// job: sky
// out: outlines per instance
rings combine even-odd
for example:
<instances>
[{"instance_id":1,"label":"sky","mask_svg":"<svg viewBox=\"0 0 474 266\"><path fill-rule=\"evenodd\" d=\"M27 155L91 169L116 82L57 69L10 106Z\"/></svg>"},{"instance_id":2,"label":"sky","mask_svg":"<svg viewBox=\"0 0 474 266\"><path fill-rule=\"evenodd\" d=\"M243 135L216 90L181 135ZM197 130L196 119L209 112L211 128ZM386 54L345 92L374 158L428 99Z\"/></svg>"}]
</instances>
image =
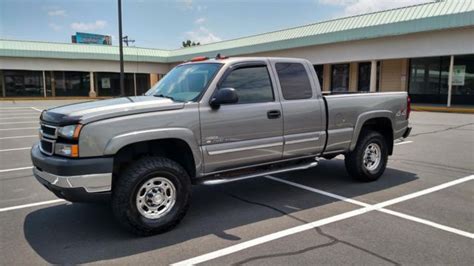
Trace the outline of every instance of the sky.
<instances>
[{"instance_id":1,"label":"sky","mask_svg":"<svg viewBox=\"0 0 474 266\"><path fill-rule=\"evenodd\" d=\"M326 20L428 2L432 0L233 0L122 0L123 24L123 35L135 40L134 46L141 47L167 49L179 49L183 41L188 39L204 44L314 23ZM118 46L118 35L117 0L0 0L0 39L28 40L71 43L71 36L77 32L84 32L111 35L113 44Z\"/></svg>"}]
</instances>

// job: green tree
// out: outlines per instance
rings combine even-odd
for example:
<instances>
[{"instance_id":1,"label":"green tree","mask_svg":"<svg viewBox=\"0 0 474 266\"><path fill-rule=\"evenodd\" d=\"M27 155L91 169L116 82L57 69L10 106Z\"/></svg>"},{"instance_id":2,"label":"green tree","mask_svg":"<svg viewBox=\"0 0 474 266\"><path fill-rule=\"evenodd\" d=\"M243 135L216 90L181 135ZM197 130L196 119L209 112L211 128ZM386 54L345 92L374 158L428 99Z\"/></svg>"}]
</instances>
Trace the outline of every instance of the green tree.
<instances>
[{"instance_id":1,"label":"green tree","mask_svg":"<svg viewBox=\"0 0 474 266\"><path fill-rule=\"evenodd\" d=\"M200 42L196 42L189 40L184 41L182 43L182 47L184 48L194 46L200 45Z\"/></svg>"}]
</instances>

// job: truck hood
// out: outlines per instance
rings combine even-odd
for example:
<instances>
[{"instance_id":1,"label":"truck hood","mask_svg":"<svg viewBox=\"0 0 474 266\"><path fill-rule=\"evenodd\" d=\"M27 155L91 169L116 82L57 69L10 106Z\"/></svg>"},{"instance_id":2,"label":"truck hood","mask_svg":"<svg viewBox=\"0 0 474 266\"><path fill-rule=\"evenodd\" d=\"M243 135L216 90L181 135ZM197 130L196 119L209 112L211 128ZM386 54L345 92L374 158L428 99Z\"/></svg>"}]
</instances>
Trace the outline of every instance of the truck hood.
<instances>
[{"instance_id":1,"label":"truck hood","mask_svg":"<svg viewBox=\"0 0 474 266\"><path fill-rule=\"evenodd\" d=\"M126 97L111 99L86 102L61 106L44 111L41 116L41 120L53 124L60 126L81 123L86 124L94 121L121 116L150 112L180 109L184 107L184 103L180 102L175 102L169 99L151 96L139 96L135 97Z\"/></svg>"}]
</instances>

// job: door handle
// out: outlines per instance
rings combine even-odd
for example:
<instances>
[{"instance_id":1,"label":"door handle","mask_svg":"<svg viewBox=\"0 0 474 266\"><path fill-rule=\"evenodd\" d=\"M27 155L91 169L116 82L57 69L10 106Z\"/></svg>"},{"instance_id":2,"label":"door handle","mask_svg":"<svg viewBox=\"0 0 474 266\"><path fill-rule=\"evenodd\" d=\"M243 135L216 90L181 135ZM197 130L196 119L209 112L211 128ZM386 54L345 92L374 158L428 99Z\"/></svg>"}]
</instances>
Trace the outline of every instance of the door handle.
<instances>
[{"instance_id":1,"label":"door handle","mask_svg":"<svg viewBox=\"0 0 474 266\"><path fill-rule=\"evenodd\" d=\"M272 111L268 111L267 114L268 119L276 119L281 117L281 113L280 110L270 110Z\"/></svg>"}]
</instances>

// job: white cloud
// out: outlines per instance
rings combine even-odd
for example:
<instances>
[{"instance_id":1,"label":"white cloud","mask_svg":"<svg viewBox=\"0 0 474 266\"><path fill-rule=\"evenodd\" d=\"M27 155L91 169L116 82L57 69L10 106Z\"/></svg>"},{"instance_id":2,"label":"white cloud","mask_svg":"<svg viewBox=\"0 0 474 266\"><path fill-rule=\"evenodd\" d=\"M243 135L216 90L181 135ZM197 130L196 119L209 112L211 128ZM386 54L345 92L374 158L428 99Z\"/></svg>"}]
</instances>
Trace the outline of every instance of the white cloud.
<instances>
[{"instance_id":1,"label":"white cloud","mask_svg":"<svg viewBox=\"0 0 474 266\"><path fill-rule=\"evenodd\" d=\"M206 18L202 17L197 19L193 22L196 24L203 24L206 20Z\"/></svg>"},{"instance_id":2,"label":"white cloud","mask_svg":"<svg viewBox=\"0 0 474 266\"><path fill-rule=\"evenodd\" d=\"M190 10L194 9L194 4L193 0L177 0L177 2L182 4L185 10L186 9Z\"/></svg>"},{"instance_id":3,"label":"white cloud","mask_svg":"<svg viewBox=\"0 0 474 266\"><path fill-rule=\"evenodd\" d=\"M341 15L345 16L349 16L367 13L396 8L424 3L433 2L433 0L318 0L319 4L327 5L340 6L344 8L344 10Z\"/></svg>"},{"instance_id":4,"label":"white cloud","mask_svg":"<svg viewBox=\"0 0 474 266\"><path fill-rule=\"evenodd\" d=\"M202 44L217 42L222 40L221 38L217 36L208 29L202 26L197 29L197 30L186 32L186 38L190 39L192 41L199 42Z\"/></svg>"},{"instance_id":5,"label":"white cloud","mask_svg":"<svg viewBox=\"0 0 474 266\"><path fill-rule=\"evenodd\" d=\"M48 16L58 16L65 17L66 15L66 11L62 9L52 9L47 12L48 14Z\"/></svg>"},{"instance_id":6,"label":"white cloud","mask_svg":"<svg viewBox=\"0 0 474 266\"><path fill-rule=\"evenodd\" d=\"M60 31L63 27L60 25L53 23L49 23L48 26L52 29L57 32L58 31Z\"/></svg>"},{"instance_id":7,"label":"white cloud","mask_svg":"<svg viewBox=\"0 0 474 266\"><path fill-rule=\"evenodd\" d=\"M196 11L205 11L207 8L207 6L202 5L198 5L196 9L198 10Z\"/></svg>"},{"instance_id":8,"label":"white cloud","mask_svg":"<svg viewBox=\"0 0 474 266\"><path fill-rule=\"evenodd\" d=\"M71 29L78 31L92 31L102 29L106 27L107 23L106 21L102 20L97 20L97 21L89 23L81 22L76 22L71 24Z\"/></svg>"}]
</instances>

